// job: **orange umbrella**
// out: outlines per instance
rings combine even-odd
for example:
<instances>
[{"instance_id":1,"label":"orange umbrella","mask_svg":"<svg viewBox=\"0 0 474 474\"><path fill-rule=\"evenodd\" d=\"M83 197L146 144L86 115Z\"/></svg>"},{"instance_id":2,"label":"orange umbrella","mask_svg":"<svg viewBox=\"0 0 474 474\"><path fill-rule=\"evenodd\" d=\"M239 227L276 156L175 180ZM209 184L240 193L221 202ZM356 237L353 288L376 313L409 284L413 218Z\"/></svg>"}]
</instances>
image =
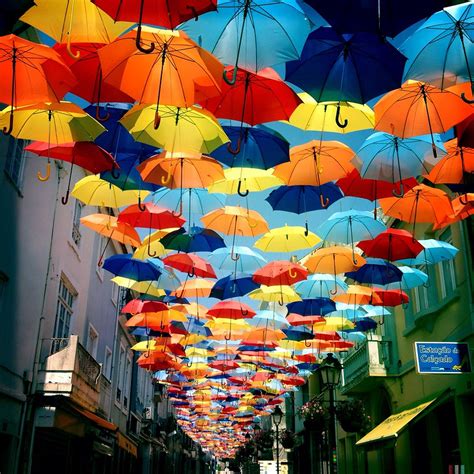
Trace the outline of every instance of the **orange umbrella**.
<instances>
[{"instance_id":1,"label":"orange umbrella","mask_svg":"<svg viewBox=\"0 0 474 474\"><path fill-rule=\"evenodd\" d=\"M286 337L284 333L280 330L276 330L265 328L259 328L252 331L246 334L244 339L242 342L243 345L266 345L270 342L276 342Z\"/></svg>"},{"instance_id":2,"label":"orange umbrella","mask_svg":"<svg viewBox=\"0 0 474 474\"><path fill-rule=\"evenodd\" d=\"M344 294L336 295L333 299L334 301L347 304L358 305L363 305L372 304L374 290L369 287L358 285L349 285L346 293Z\"/></svg>"},{"instance_id":3,"label":"orange umbrella","mask_svg":"<svg viewBox=\"0 0 474 474\"><path fill-rule=\"evenodd\" d=\"M196 279L184 281L176 290L171 293L172 296L177 296L180 298L186 298L191 297L195 298L204 297L209 297L211 291L215 283L215 282L201 278Z\"/></svg>"},{"instance_id":4,"label":"orange umbrella","mask_svg":"<svg viewBox=\"0 0 474 474\"><path fill-rule=\"evenodd\" d=\"M421 135L430 133L432 141L433 156L438 157L433 133L443 133L472 114L472 107L454 93L446 90L442 90L432 85L422 82L409 80L400 88L388 93L380 99L374 107L376 123L374 127L378 130L385 131L403 138Z\"/></svg>"},{"instance_id":5,"label":"orange umbrella","mask_svg":"<svg viewBox=\"0 0 474 474\"><path fill-rule=\"evenodd\" d=\"M314 140L305 144L293 147L290 151L290 161L276 166L273 174L289 185L310 185L317 186L344 177L354 169L354 167L351 161L354 156L353 150L341 142L335 141L318 141Z\"/></svg>"},{"instance_id":6,"label":"orange umbrella","mask_svg":"<svg viewBox=\"0 0 474 474\"><path fill-rule=\"evenodd\" d=\"M220 90L220 84L223 72L223 66L216 58L192 41L185 32L178 30L166 30L148 27L143 27L141 35L142 44L149 46L154 45L154 50L146 54L136 47L136 30L127 33L99 51L99 56L101 61L104 79L109 84L114 85L141 103L172 105L180 107L189 107L204 100L219 94Z\"/></svg>"},{"instance_id":7,"label":"orange umbrella","mask_svg":"<svg viewBox=\"0 0 474 474\"><path fill-rule=\"evenodd\" d=\"M419 184L410 190L401 198L394 197L384 198L379 201L385 215L393 217L409 223L413 223L413 229L412 234L415 235L415 227L417 222L430 223L436 224L442 221L445 217L453 214L453 209L450 201L446 193L442 190L430 187L423 184Z\"/></svg>"},{"instance_id":8,"label":"orange umbrella","mask_svg":"<svg viewBox=\"0 0 474 474\"><path fill-rule=\"evenodd\" d=\"M172 309L182 312L188 315L195 316L198 318L206 319L206 315L208 310L208 308L196 302L174 305L173 304ZM194 280L188 280L189 284L199 282L199 278ZM179 295L179 287L177 291L170 293L172 294L178 292ZM214 285L212 284L211 288Z\"/></svg>"},{"instance_id":9,"label":"orange umbrella","mask_svg":"<svg viewBox=\"0 0 474 474\"><path fill-rule=\"evenodd\" d=\"M322 323L326 321L322 316L318 315L313 315L305 316L294 313L290 313L286 318L289 323L293 326L308 325L312 325L318 323Z\"/></svg>"}]
</instances>

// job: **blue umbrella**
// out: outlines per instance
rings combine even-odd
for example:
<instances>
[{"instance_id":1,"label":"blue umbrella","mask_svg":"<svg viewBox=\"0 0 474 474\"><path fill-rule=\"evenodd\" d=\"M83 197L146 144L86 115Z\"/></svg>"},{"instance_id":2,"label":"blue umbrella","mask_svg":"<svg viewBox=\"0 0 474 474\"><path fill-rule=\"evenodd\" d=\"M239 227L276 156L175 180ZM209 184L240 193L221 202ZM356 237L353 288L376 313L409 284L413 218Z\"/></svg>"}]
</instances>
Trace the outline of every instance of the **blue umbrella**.
<instances>
[{"instance_id":1,"label":"blue umbrella","mask_svg":"<svg viewBox=\"0 0 474 474\"><path fill-rule=\"evenodd\" d=\"M329 205L342 198L343 194L338 186L331 182L316 186L303 185L287 186L282 186L272 191L266 199L270 204L274 210L284 211L298 214L325 209Z\"/></svg>"},{"instance_id":2,"label":"blue umbrella","mask_svg":"<svg viewBox=\"0 0 474 474\"><path fill-rule=\"evenodd\" d=\"M194 317L190 317L189 319L188 317L189 322L186 326L185 324L186 330L190 333L200 335L208 337L208 336L212 335L212 333L210 329L203 325L206 323Z\"/></svg>"},{"instance_id":3,"label":"blue umbrella","mask_svg":"<svg viewBox=\"0 0 474 474\"><path fill-rule=\"evenodd\" d=\"M282 329L286 336L287 340L297 341L301 341L313 339L314 335L312 331L304 326L300 326L298 327L294 327L286 329Z\"/></svg>"},{"instance_id":4,"label":"blue umbrella","mask_svg":"<svg viewBox=\"0 0 474 474\"><path fill-rule=\"evenodd\" d=\"M234 246L233 254L231 248L223 248L215 250L210 256L209 259L214 268L231 271L240 272L253 272L261 268L267 263L266 259L256 252L249 248L244 246ZM238 255L237 261L233 259Z\"/></svg>"},{"instance_id":5,"label":"blue umbrella","mask_svg":"<svg viewBox=\"0 0 474 474\"><path fill-rule=\"evenodd\" d=\"M176 250L179 252L193 253L200 252L211 252L217 249L226 247L225 243L218 233L210 229L194 226L190 228L188 233L182 228L171 232L164 236L160 241L165 248L171 250Z\"/></svg>"},{"instance_id":6,"label":"blue umbrella","mask_svg":"<svg viewBox=\"0 0 474 474\"><path fill-rule=\"evenodd\" d=\"M364 318L361 318L355 322L355 326L354 328L350 330L346 330L345 332L366 332L375 330L377 328L378 324L376 321L368 317Z\"/></svg>"},{"instance_id":7,"label":"blue umbrella","mask_svg":"<svg viewBox=\"0 0 474 474\"><path fill-rule=\"evenodd\" d=\"M442 88L448 87L454 83L470 81L473 87L474 53L474 6L470 1L459 5L455 5L435 13L418 28L401 47L408 59L405 69L405 79L414 79L424 81Z\"/></svg>"},{"instance_id":8,"label":"blue umbrella","mask_svg":"<svg viewBox=\"0 0 474 474\"><path fill-rule=\"evenodd\" d=\"M350 278L357 282L380 285L384 285L401 281L403 274L401 270L391 263L383 259L377 258L367 258L365 264L356 271L348 272L345 273L346 277Z\"/></svg>"},{"instance_id":9,"label":"blue umbrella","mask_svg":"<svg viewBox=\"0 0 474 474\"><path fill-rule=\"evenodd\" d=\"M221 299L221 300L239 297L243 296L258 288L261 286L253 281L252 277L247 276L241 277L237 277L229 275L216 281L210 293L210 297Z\"/></svg>"},{"instance_id":10,"label":"blue umbrella","mask_svg":"<svg viewBox=\"0 0 474 474\"><path fill-rule=\"evenodd\" d=\"M411 25L442 8L448 3L444 0L330 0L306 0L306 2L325 18L329 23L342 33L361 32L359 31L378 33L385 36L393 37Z\"/></svg>"},{"instance_id":11,"label":"blue umbrella","mask_svg":"<svg viewBox=\"0 0 474 474\"><path fill-rule=\"evenodd\" d=\"M267 169L274 167L276 165L289 161L289 143L283 136L271 129L262 125L252 127L226 126L222 127L232 143L238 143L237 149L238 153L232 153L229 148L228 144L221 146L212 152L211 156L225 165L232 167L237 167Z\"/></svg>"},{"instance_id":12,"label":"blue umbrella","mask_svg":"<svg viewBox=\"0 0 474 474\"><path fill-rule=\"evenodd\" d=\"M377 34L369 33L339 34L335 29L328 27L322 27L310 34L299 59L287 62L286 67L286 79L306 91L318 101L349 101L359 103L364 103L384 93L397 88L401 85L404 66L406 59L397 49ZM336 122L340 128L347 126L347 121L341 121L339 108L336 115Z\"/></svg>"},{"instance_id":13,"label":"blue umbrella","mask_svg":"<svg viewBox=\"0 0 474 474\"><path fill-rule=\"evenodd\" d=\"M399 289L408 290L416 287L422 285L426 285L428 281L428 275L420 270L415 268L412 268L408 266L402 266L397 268L402 272L402 277L401 282L397 283L393 283L386 285L386 289Z\"/></svg>"},{"instance_id":14,"label":"blue umbrella","mask_svg":"<svg viewBox=\"0 0 474 474\"><path fill-rule=\"evenodd\" d=\"M287 328L289 325L285 317L280 314L270 310L261 310L252 318L247 320L248 324L249 324L258 328L268 327L272 329L276 329Z\"/></svg>"},{"instance_id":15,"label":"blue umbrella","mask_svg":"<svg viewBox=\"0 0 474 474\"><path fill-rule=\"evenodd\" d=\"M325 274L317 273L311 275L305 280L298 282L293 286L295 290L303 299L308 298L322 298L320 297L330 298L337 294L344 293L347 289L347 284L342 280L330 274Z\"/></svg>"},{"instance_id":16,"label":"blue umbrella","mask_svg":"<svg viewBox=\"0 0 474 474\"><path fill-rule=\"evenodd\" d=\"M218 10L201 15L198 22L193 20L183 23L180 28L187 32L189 36L224 63L235 66L235 76L230 79L224 76L225 80L231 83L235 83L237 67L250 71L256 72L265 67L283 63L289 60L298 58L311 28L311 24L299 4L296 0L226 0L218 2Z\"/></svg>"},{"instance_id":17,"label":"blue umbrella","mask_svg":"<svg viewBox=\"0 0 474 474\"><path fill-rule=\"evenodd\" d=\"M356 155L362 164L360 174L362 178L389 181L394 184L405 179L429 173L437 161L433 158L433 146L437 148L436 156L441 157L447 154L440 136L436 134L433 135L433 142L430 135L403 139L387 133L377 132L368 137L359 149ZM400 183L400 194L393 192L395 196L400 197L404 195L403 184Z\"/></svg>"},{"instance_id":18,"label":"blue umbrella","mask_svg":"<svg viewBox=\"0 0 474 474\"><path fill-rule=\"evenodd\" d=\"M155 265L149 261L145 261L132 258L131 254L121 254L108 257L104 262L103 268L108 271L117 276L132 279L136 281L147 281L158 280L161 274L161 270Z\"/></svg>"},{"instance_id":19,"label":"blue umbrella","mask_svg":"<svg viewBox=\"0 0 474 474\"><path fill-rule=\"evenodd\" d=\"M156 337L171 336L171 334L165 331L162 331L152 330L148 328L144 327L137 327L130 333L131 335L139 337Z\"/></svg>"},{"instance_id":20,"label":"blue umbrella","mask_svg":"<svg viewBox=\"0 0 474 474\"><path fill-rule=\"evenodd\" d=\"M419 241L425 249L413 259L403 259L396 262L399 263L412 266L415 265L419 265L436 264L440 262L453 259L459 251L456 247L446 242L433 239L419 240Z\"/></svg>"},{"instance_id":21,"label":"blue umbrella","mask_svg":"<svg viewBox=\"0 0 474 474\"><path fill-rule=\"evenodd\" d=\"M315 315L319 315L323 316L336 310L336 303L330 299L325 297L317 298L307 299L300 301L294 302L287 304L287 309L289 313L294 313L299 314L303 316Z\"/></svg>"}]
</instances>

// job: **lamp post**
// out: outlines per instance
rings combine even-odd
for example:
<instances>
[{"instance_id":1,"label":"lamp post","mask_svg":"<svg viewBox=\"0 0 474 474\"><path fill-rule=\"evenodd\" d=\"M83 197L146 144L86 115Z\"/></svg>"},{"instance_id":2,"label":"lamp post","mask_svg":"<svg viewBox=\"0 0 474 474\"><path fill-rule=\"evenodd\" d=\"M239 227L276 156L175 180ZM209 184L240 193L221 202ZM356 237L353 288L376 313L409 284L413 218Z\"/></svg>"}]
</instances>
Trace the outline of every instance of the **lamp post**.
<instances>
[{"instance_id":1,"label":"lamp post","mask_svg":"<svg viewBox=\"0 0 474 474\"><path fill-rule=\"evenodd\" d=\"M283 413L280 407L281 406L276 406L272 414L273 423L274 423L276 431L276 470L277 474L281 473L280 472L279 451L279 427L281 423L283 417Z\"/></svg>"},{"instance_id":2,"label":"lamp post","mask_svg":"<svg viewBox=\"0 0 474 474\"><path fill-rule=\"evenodd\" d=\"M321 378L321 382L324 389L328 389L329 393L329 410L330 418L328 434L329 448L329 452L330 474L334 474L337 473L337 462L336 439L336 428L335 405L335 389L340 381L342 366L338 359L335 358L330 352L322 362L319 368L319 373Z\"/></svg>"}]
</instances>

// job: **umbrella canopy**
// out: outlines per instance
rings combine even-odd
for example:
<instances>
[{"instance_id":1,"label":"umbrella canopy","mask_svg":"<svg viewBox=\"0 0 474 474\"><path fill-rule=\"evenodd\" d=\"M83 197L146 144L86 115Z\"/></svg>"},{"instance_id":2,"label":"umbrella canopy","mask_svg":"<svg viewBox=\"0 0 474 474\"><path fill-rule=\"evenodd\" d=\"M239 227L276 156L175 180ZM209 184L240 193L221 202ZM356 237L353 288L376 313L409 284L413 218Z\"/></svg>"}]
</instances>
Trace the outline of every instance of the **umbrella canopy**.
<instances>
[{"instance_id":1,"label":"umbrella canopy","mask_svg":"<svg viewBox=\"0 0 474 474\"><path fill-rule=\"evenodd\" d=\"M138 204L132 205L121 211L118 217L118 222L126 222L134 227L138 227L152 229L166 229L180 227L184 224L185 221L182 217L176 216L169 210L160 206L148 202L143 204Z\"/></svg>"},{"instance_id":2,"label":"umbrella canopy","mask_svg":"<svg viewBox=\"0 0 474 474\"><path fill-rule=\"evenodd\" d=\"M211 265L204 259L192 253L176 253L178 254L169 255L162 259L163 263L180 271L187 273L189 277L195 277L193 276L216 278L216 275Z\"/></svg>"},{"instance_id":3,"label":"umbrella canopy","mask_svg":"<svg viewBox=\"0 0 474 474\"><path fill-rule=\"evenodd\" d=\"M259 287L259 285L253 281L252 277L248 276L236 277L230 275L218 280L214 285L209 296L224 300L244 296Z\"/></svg>"},{"instance_id":4,"label":"umbrella canopy","mask_svg":"<svg viewBox=\"0 0 474 474\"><path fill-rule=\"evenodd\" d=\"M309 34L300 58L286 63L286 80L300 87L318 101L350 101L362 104L386 92L396 88L401 84L406 57L378 34L366 32L359 32L351 34L341 34L331 27L322 27ZM346 119L342 117L340 111L335 117L336 123L344 124Z\"/></svg>"},{"instance_id":5,"label":"umbrella canopy","mask_svg":"<svg viewBox=\"0 0 474 474\"><path fill-rule=\"evenodd\" d=\"M122 254L118 255L114 255L107 258L104 262L103 268L115 275L141 282L141 281L156 280L160 277L161 273L160 269L152 263L148 261L143 261L135 259L134 260L130 254Z\"/></svg>"},{"instance_id":6,"label":"umbrella canopy","mask_svg":"<svg viewBox=\"0 0 474 474\"><path fill-rule=\"evenodd\" d=\"M254 246L257 248L266 252L291 252L303 249L311 248L318 244L321 240L318 236L304 227L300 226L286 226L272 229L255 242Z\"/></svg>"},{"instance_id":7,"label":"umbrella canopy","mask_svg":"<svg viewBox=\"0 0 474 474\"><path fill-rule=\"evenodd\" d=\"M195 107L186 108L164 105L143 105L136 105L122 117L120 121L129 131L135 140L157 147L161 147L171 152L178 151L182 153L209 153L229 140L213 115L203 109ZM156 123L155 116L159 116L159 124Z\"/></svg>"},{"instance_id":8,"label":"umbrella canopy","mask_svg":"<svg viewBox=\"0 0 474 474\"><path fill-rule=\"evenodd\" d=\"M226 247L224 240L216 232L209 229L194 226L190 228L187 234L183 228L169 233L161 239L161 244L167 249L176 250L179 252L211 252L217 249Z\"/></svg>"},{"instance_id":9,"label":"umbrella canopy","mask_svg":"<svg viewBox=\"0 0 474 474\"><path fill-rule=\"evenodd\" d=\"M191 280L187 278L176 290L171 293L172 296L176 296L179 298L205 298L209 296L215 283L211 280L207 280L202 278L196 278ZM203 315L202 310L203 308L199 307L195 307L193 311L197 311L198 313ZM194 308L186 308L186 312L188 310ZM183 313L185 309L183 306Z\"/></svg>"},{"instance_id":10,"label":"umbrella canopy","mask_svg":"<svg viewBox=\"0 0 474 474\"><path fill-rule=\"evenodd\" d=\"M273 261L254 272L252 279L257 283L268 286L279 285L291 285L295 283L306 279L308 275L306 268L301 265L287 261Z\"/></svg>"},{"instance_id":11,"label":"umbrella canopy","mask_svg":"<svg viewBox=\"0 0 474 474\"><path fill-rule=\"evenodd\" d=\"M397 268L402 272L401 282L393 283L386 285L386 289L398 289L409 290L421 285L426 285L428 281L428 275L420 270L415 268L412 268L408 266L401 266Z\"/></svg>"},{"instance_id":12,"label":"umbrella canopy","mask_svg":"<svg viewBox=\"0 0 474 474\"><path fill-rule=\"evenodd\" d=\"M301 281L295 284L294 287L295 291L304 299L311 298L331 297L335 294L344 293L347 289L347 284L341 279L336 277L332 274L326 273L316 273L308 276L307 280ZM337 273L343 273L342 271Z\"/></svg>"},{"instance_id":13,"label":"umbrella canopy","mask_svg":"<svg viewBox=\"0 0 474 474\"><path fill-rule=\"evenodd\" d=\"M237 301L230 300L226 301L219 302L212 306L208 311L207 315L214 318L223 318L232 320L237 319L241 319L252 318L256 313L252 308L244 303L239 302Z\"/></svg>"},{"instance_id":14,"label":"umbrella canopy","mask_svg":"<svg viewBox=\"0 0 474 474\"><path fill-rule=\"evenodd\" d=\"M459 250L449 243L432 239L428 239L426 240L420 240L419 243L423 246L423 250L414 258L401 260L397 262L407 265L418 265L435 264L447 260L453 259L457 254Z\"/></svg>"},{"instance_id":15,"label":"umbrella canopy","mask_svg":"<svg viewBox=\"0 0 474 474\"><path fill-rule=\"evenodd\" d=\"M266 263L266 259L255 251L247 247L239 246L234 246L233 250L228 248L217 249L210 255L209 259L213 263L214 267L223 270L239 272L251 272L263 267Z\"/></svg>"},{"instance_id":16,"label":"umbrella canopy","mask_svg":"<svg viewBox=\"0 0 474 474\"><path fill-rule=\"evenodd\" d=\"M335 302L328 298L321 298L305 299L301 301L288 304L287 307L289 313L294 313L299 314L305 316L310 316L319 315L323 316L336 310L336 306Z\"/></svg>"},{"instance_id":17,"label":"umbrella canopy","mask_svg":"<svg viewBox=\"0 0 474 474\"><path fill-rule=\"evenodd\" d=\"M356 271L348 272L344 275L359 283L364 283L380 285L385 285L401 281L403 275L401 270L391 263L379 258L368 258L365 264Z\"/></svg>"},{"instance_id":18,"label":"umbrella canopy","mask_svg":"<svg viewBox=\"0 0 474 474\"><path fill-rule=\"evenodd\" d=\"M248 297L255 300L278 303L282 307L284 304L301 300L300 296L296 293L292 287L285 285L278 284L273 286L262 285L261 287L254 290L248 294Z\"/></svg>"}]
</instances>

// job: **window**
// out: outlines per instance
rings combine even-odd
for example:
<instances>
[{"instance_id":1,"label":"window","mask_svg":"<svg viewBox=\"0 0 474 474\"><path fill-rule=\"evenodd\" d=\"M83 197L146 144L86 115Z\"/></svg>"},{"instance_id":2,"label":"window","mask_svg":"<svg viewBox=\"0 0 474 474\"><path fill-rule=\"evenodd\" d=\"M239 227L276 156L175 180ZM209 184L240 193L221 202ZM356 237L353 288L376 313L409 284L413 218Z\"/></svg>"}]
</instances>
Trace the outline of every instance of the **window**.
<instances>
[{"instance_id":1,"label":"window","mask_svg":"<svg viewBox=\"0 0 474 474\"><path fill-rule=\"evenodd\" d=\"M61 277L60 281L56 312L56 317L54 331L52 349L52 353L56 352L67 345L67 339L70 333L71 317L73 313L73 305L74 301L77 296L77 293L68 282L65 281L64 277Z\"/></svg>"},{"instance_id":2,"label":"window","mask_svg":"<svg viewBox=\"0 0 474 474\"><path fill-rule=\"evenodd\" d=\"M98 276L101 281L102 282L104 278L103 263L105 259L106 248L109 242L109 239L104 239L99 235L97 236L98 244L98 258L96 264L96 272Z\"/></svg>"},{"instance_id":3,"label":"window","mask_svg":"<svg viewBox=\"0 0 474 474\"><path fill-rule=\"evenodd\" d=\"M125 408L128 408L128 398L127 396L130 390L131 376L132 359L130 355L128 355L126 361L125 368L124 381L124 385L123 389L124 393L124 398L123 396L124 403L123 403Z\"/></svg>"},{"instance_id":4,"label":"window","mask_svg":"<svg viewBox=\"0 0 474 474\"><path fill-rule=\"evenodd\" d=\"M110 382L111 378L112 360L112 351L107 345L105 348L105 353L103 367L103 374Z\"/></svg>"},{"instance_id":5,"label":"window","mask_svg":"<svg viewBox=\"0 0 474 474\"><path fill-rule=\"evenodd\" d=\"M99 336L98 333L92 324L89 323L88 330L86 345L86 349L89 353L95 360L97 357L97 353Z\"/></svg>"},{"instance_id":6,"label":"window","mask_svg":"<svg viewBox=\"0 0 474 474\"><path fill-rule=\"evenodd\" d=\"M24 162L25 153L23 148L26 144L25 140L17 139L9 135L8 140L8 146L5 166L4 170L18 190L21 190L23 180Z\"/></svg>"},{"instance_id":7,"label":"window","mask_svg":"<svg viewBox=\"0 0 474 474\"><path fill-rule=\"evenodd\" d=\"M116 305L117 307L119 295L119 288L120 288L116 283L112 282L112 289L111 300L115 307Z\"/></svg>"},{"instance_id":8,"label":"window","mask_svg":"<svg viewBox=\"0 0 474 474\"><path fill-rule=\"evenodd\" d=\"M413 309L414 313L418 313L427 309L430 304L428 290L424 285L420 285L413 289L413 302L414 304ZM418 268L429 275L428 270L426 265L423 265ZM434 283L429 277L428 281L430 285L434 285Z\"/></svg>"},{"instance_id":9,"label":"window","mask_svg":"<svg viewBox=\"0 0 474 474\"><path fill-rule=\"evenodd\" d=\"M455 264L454 259L451 259L442 261L438 264L438 268L441 286L441 295L443 299L447 297L451 296L456 288L456 277ZM440 233L439 239L452 245L452 236L451 229L447 228L441 235Z\"/></svg>"},{"instance_id":10,"label":"window","mask_svg":"<svg viewBox=\"0 0 474 474\"><path fill-rule=\"evenodd\" d=\"M116 400L120 403L122 398L123 384L124 375L125 359L125 349L123 345L121 343L120 348L120 353L118 363L118 376L117 385Z\"/></svg>"},{"instance_id":11,"label":"window","mask_svg":"<svg viewBox=\"0 0 474 474\"><path fill-rule=\"evenodd\" d=\"M82 208L85 206L78 200L75 200L74 209L72 229L72 234L71 234L73 242L78 246L79 246L81 238L80 225L80 220L82 212Z\"/></svg>"}]
</instances>

